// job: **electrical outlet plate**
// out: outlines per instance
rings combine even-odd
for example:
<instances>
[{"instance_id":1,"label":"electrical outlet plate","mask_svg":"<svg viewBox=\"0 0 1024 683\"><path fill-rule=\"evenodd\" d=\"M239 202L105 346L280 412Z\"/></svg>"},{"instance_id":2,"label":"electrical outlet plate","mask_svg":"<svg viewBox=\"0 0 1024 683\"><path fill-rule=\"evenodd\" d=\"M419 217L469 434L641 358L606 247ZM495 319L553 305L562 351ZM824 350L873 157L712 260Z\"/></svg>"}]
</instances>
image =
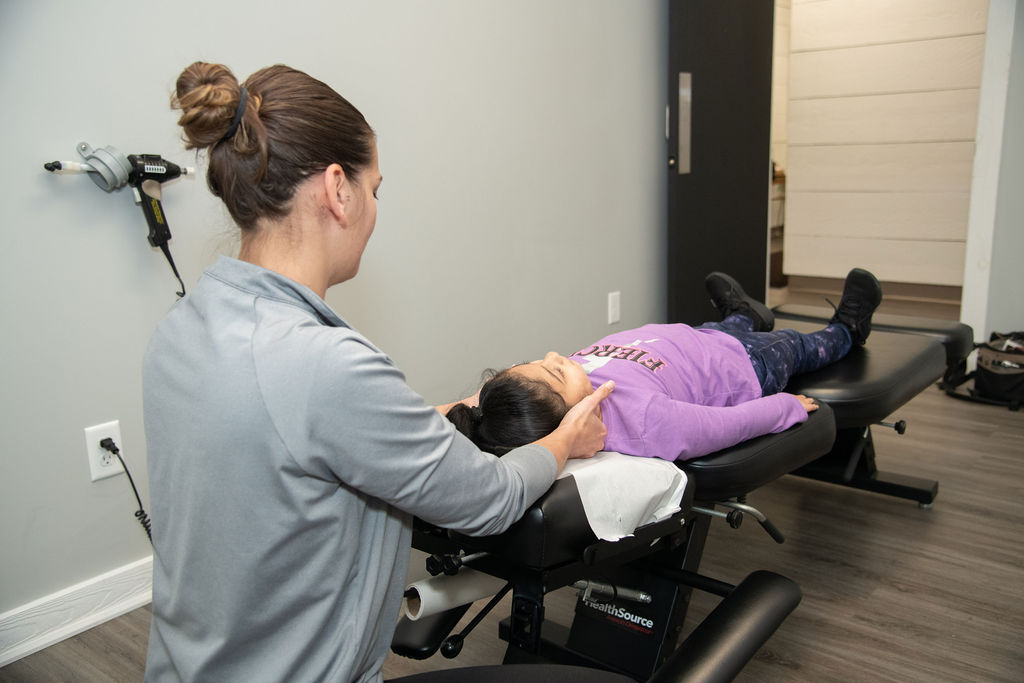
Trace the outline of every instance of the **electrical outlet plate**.
<instances>
[{"instance_id":1,"label":"electrical outlet plate","mask_svg":"<svg viewBox=\"0 0 1024 683\"><path fill-rule=\"evenodd\" d=\"M85 428L85 438L92 482L124 473L123 468L118 458L113 454L100 446L100 441L108 437L112 439L124 458L123 444L120 431L119 420L109 422Z\"/></svg>"},{"instance_id":2,"label":"electrical outlet plate","mask_svg":"<svg viewBox=\"0 0 1024 683\"><path fill-rule=\"evenodd\" d=\"M617 323L620 321L620 301L621 297L619 291L614 291L608 293L608 323L609 325Z\"/></svg>"}]
</instances>

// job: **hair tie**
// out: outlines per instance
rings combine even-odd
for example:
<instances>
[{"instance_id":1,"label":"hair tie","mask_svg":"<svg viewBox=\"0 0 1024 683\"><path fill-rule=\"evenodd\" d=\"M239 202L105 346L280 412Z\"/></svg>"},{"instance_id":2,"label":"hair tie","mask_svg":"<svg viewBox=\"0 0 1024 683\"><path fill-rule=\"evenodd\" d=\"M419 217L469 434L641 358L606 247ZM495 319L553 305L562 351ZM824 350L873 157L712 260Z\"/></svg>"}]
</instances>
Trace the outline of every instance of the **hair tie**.
<instances>
[{"instance_id":1,"label":"hair tie","mask_svg":"<svg viewBox=\"0 0 1024 683\"><path fill-rule=\"evenodd\" d=\"M483 413L482 409L478 406L473 406L470 410L472 418L474 422L480 422L483 417Z\"/></svg>"},{"instance_id":2,"label":"hair tie","mask_svg":"<svg viewBox=\"0 0 1024 683\"><path fill-rule=\"evenodd\" d=\"M240 99L230 128L221 140L221 141L225 141L231 138L236 133L247 106L247 91L245 87L241 85L240 90Z\"/></svg>"}]
</instances>

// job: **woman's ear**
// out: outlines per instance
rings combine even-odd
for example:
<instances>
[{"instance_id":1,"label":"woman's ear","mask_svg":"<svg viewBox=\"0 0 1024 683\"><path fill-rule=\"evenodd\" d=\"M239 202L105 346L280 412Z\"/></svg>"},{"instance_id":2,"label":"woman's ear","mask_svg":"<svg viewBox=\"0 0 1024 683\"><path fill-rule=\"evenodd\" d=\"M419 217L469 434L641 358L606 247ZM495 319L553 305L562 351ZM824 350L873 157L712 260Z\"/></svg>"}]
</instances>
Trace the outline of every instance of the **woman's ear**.
<instances>
[{"instance_id":1,"label":"woman's ear","mask_svg":"<svg viewBox=\"0 0 1024 683\"><path fill-rule=\"evenodd\" d=\"M328 209L335 218L344 225L346 218L345 214L347 209L348 199L346 195L347 185L347 179L341 166L335 163L327 167L322 175L324 198Z\"/></svg>"}]
</instances>

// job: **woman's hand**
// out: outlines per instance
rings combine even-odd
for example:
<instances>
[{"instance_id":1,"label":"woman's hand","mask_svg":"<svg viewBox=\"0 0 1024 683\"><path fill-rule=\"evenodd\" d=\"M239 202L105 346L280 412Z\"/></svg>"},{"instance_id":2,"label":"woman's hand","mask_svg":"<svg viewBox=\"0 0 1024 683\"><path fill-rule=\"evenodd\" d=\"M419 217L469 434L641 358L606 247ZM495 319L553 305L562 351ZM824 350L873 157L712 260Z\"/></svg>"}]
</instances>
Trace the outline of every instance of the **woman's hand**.
<instances>
[{"instance_id":1,"label":"woman's hand","mask_svg":"<svg viewBox=\"0 0 1024 683\"><path fill-rule=\"evenodd\" d=\"M568 458L590 458L603 448L607 430L602 420L602 414L600 404L614 390L614 381L608 381L578 403L566 414L561 423L559 429L565 427L578 429L579 433Z\"/></svg>"},{"instance_id":2,"label":"woman's hand","mask_svg":"<svg viewBox=\"0 0 1024 683\"><path fill-rule=\"evenodd\" d=\"M601 418L600 403L610 394L614 387L614 381L608 381L570 409L556 430L537 442L552 451L558 462L558 469L561 470L567 459L578 458L590 458L604 447L604 442L607 430Z\"/></svg>"},{"instance_id":3,"label":"woman's hand","mask_svg":"<svg viewBox=\"0 0 1024 683\"><path fill-rule=\"evenodd\" d=\"M812 398L802 395L794 395L801 403L808 413L816 411L819 407L816 401Z\"/></svg>"}]
</instances>

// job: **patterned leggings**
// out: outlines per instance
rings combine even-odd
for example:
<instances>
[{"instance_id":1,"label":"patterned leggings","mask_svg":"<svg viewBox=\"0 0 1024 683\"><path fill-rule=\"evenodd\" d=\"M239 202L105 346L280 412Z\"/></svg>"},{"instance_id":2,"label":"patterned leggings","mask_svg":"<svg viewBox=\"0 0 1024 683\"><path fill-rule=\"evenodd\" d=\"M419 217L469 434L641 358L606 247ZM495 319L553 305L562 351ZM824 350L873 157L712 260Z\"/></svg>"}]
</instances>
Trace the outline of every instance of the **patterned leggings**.
<instances>
[{"instance_id":1,"label":"patterned leggings","mask_svg":"<svg viewBox=\"0 0 1024 683\"><path fill-rule=\"evenodd\" d=\"M780 329L767 332L753 332L753 322L745 316L734 314L717 323L705 323L699 328L714 329L727 333L742 343L750 359L765 396L783 391L792 376L813 371L842 359L850 350L852 342L849 330L841 324L832 324L821 330L806 335L791 329Z\"/></svg>"}]
</instances>

